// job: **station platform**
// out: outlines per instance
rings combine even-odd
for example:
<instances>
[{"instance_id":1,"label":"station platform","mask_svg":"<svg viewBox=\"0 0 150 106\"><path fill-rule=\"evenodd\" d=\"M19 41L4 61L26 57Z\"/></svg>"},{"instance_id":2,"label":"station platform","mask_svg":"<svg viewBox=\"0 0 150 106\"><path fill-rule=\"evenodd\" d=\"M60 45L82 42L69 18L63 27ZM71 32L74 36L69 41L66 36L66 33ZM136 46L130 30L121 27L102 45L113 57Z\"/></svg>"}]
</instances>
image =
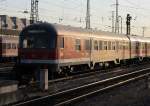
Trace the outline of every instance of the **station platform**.
<instances>
[{"instance_id":1,"label":"station platform","mask_svg":"<svg viewBox=\"0 0 150 106\"><path fill-rule=\"evenodd\" d=\"M0 106L2 105L6 105L10 103L15 102L18 100L17 95L18 97L18 93L16 93L18 90L18 82L16 81L4 80L0 80Z\"/></svg>"},{"instance_id":2,"label":"station platform","mask_svg":"<svg viewBox=\"0 0 150 106\"><path fill-rule=\"evenodd\" d=\"M8 93L17 91L18 89L18 82L16 81L5 80L1 80L0 83L0 94Z\"/></svg>"}]
</instances>

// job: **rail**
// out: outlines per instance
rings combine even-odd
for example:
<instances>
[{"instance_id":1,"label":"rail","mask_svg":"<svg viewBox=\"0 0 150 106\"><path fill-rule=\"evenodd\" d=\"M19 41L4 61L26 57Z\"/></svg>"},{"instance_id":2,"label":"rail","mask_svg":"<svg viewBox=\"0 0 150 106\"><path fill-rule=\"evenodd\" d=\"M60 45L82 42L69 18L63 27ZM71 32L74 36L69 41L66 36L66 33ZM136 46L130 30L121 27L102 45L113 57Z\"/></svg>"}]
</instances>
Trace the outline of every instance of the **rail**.
<instances>
[{"instance_id":1,"label":"rail","mask_svg":"<svg viewBox=\"0 0 150 106\"><path fill-rule=\"evenodd\" d=\"M111 89L116 87L121 86L130 82L138 80L142 78L148 77L150 74L150 68L147 68L145 69L133 72L126 74L111 78L105 80L99 81L89 84L75 88L67 90L50 95L46 96L31 100L24 102L23 102L16 104L12 105L15 106L31 106L35 105L39 106L44 105L44 106L48 105L52 105L57 106L66 105L74 103L83 99L86 97L88 97L98 93L104 93L108 90L112 90Z\"/></svg>"}]
</instances>

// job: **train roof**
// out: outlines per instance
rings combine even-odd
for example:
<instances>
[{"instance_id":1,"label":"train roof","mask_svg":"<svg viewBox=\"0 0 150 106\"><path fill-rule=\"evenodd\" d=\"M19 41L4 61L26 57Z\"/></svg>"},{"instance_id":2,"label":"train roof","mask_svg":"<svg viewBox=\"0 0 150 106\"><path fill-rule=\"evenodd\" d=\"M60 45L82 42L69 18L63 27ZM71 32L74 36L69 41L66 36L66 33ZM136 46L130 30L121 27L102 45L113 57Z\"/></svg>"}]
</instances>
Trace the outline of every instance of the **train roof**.
<instances>
[{"instance_id":1,"label":"train roof","mask_svg":"<svg viewBox=\"0 0 150 106\"><path fill-rule=\"evenodd\" d=\"M88 29L77 27L75 27L67 25L54 24L46 23L35 23L37 24L33 24L28 26L22 30L21 34L24 34L32 30L36 29L37 32L43 29L44 30L45 30L50 33L55 33L50 35L62 35L60 34L65 35L77 36L92 37L100 37L112 39L123 39L121 38L127 39L127 36L123 35L118 35L114 33L102 31L96 30Z\"/></svg>"},{"instance_id":2,"label":"train roof","mask_svg":"<svg viewBox=\"0 0 150 106\"><path fill-rule=\"evenodd\" d=\"M21 34L27 31L28 30L32 29L36 28L34 29L40 29L38 30L44 29L51 33L55 33L51 35L57 35L62 34L78 36L93 37L105 38L108 39L106 38L111 39L119 39L117 40L121 39L128 40L128 38L129 36L131 40L134 41L149 42L150 42L150 38L147 37L133 36L128 35L128 36L124 34L118 34L110 32L103 31L99 30L87 29L79 27L75 27L68 25L55 24L45 23L38 23L30 25L24 29L21 33Z\"/></svg>"},{"instance_id":3,"label":"train roof","mask_svg":"<svg viewBox=\"0 0 150 106\"><path fill-rule=\"evenodd\" d=\"M144 42L149 42L150 44L150 38L149 37L145 37L141 36L131 35L130 37L131 41L135 41Z\"/></svg>"},{"instance_id":4,"label":"train roof","mask_svg":"<svg viewBox=\"0 0 150 106\"><path fill-rule=\"evenodd\" d=\"M130 41L135 41L146 42L150 42L150 37L145 37L134 35L119 34L114 33L110 32L103 31L99 30L95 30L89 29L91 30L88 29L77 27L68 26L64 25L57 24L53 24L55 28L59 30L60 31L67 31L72 32L81 33L85 34L86 32L86 34L90 32L92 34L90 35L91 37L95 35L101 37L106 37L104 38L108 37L110 40L110 38L115 39L124 39L125 40L129 38L132 40Z\"/></svg>"},{"instance_id":5,"label":"train roof","mask_svg":"<svg viewBox=\"0 0 150 106\"><path fill-rule=\"evenodd\" d=\"M72 35L74 34L75 36L80 35L78 36L91 37L99 38L110 39L115 39L122 40L120 39L128 40L128 37L126 35L122 34L117 34L110 32L103 31L99 30L88 29L77 27L70 26L57 24L53 24L56 29L58 34L64 34L65 32L66 36L68 33L68 35Z\"/></svg>"},{"instance_id":6,"label":"train roof","mask_svg":"<svg viewBox=\"0 0 150 106\"><path fill-rule=\"evenodd\" d=\"M68 25L55 24L51 24L55 26L54 27L58 30L63 31L63 30L73 32L85 33L89 33L90 32L91 34L95 34L108 35L112 35L110 36L114 35L114 36L118 34L116 34L111 32L103 31L99 30L87 29L80 27L75 27ZM120 35L119 33L118 35Z\"/></svg>"},{"instance_id":7,"label":"train roof","mask_svg":"<svg viewBox=\"0 0 150 106\"><path fill-rule=\"evenodd\" d=\"M51 24L47 23L34 23L36 24L32 24L26 27L21 31L20 35L25 35L27 33L33 33L44 32L51 33L51 35L56 36L54 35L58 35L57 34L55 27Z\"/></svg>"}]
</instances>

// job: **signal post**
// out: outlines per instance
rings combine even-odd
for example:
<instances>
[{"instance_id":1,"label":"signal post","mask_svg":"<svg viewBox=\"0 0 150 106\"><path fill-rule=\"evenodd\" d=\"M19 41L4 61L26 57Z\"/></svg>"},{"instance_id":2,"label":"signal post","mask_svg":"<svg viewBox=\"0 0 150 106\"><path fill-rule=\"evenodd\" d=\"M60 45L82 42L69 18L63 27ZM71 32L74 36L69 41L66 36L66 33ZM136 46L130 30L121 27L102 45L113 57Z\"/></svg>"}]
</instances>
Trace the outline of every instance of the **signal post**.
<instances>
[{"instance_id":1,"label":"signal post","mask_svg":"<svg viewBox=\"0 0 150 106\"><path fill-rule=\"evenodd\" d=\"M46 91L44 90L48 90L48 69L40 69L40 86L41 90Z\"/></svg>"}]
</instances>

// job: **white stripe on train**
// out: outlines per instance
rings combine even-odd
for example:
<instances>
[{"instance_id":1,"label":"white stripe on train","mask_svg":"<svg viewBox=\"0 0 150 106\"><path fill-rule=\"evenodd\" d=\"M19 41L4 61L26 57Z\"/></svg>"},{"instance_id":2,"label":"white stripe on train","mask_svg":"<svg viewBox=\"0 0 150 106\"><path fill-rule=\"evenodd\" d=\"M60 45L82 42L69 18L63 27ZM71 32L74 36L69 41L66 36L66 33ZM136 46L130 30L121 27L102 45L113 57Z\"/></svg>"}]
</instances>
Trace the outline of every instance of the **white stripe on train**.
<instances>
[{"instance_id":1,"label":"white stripe on train","mask_svg":"<svg viewBox=\"0 0 150 106\"><path fill-rule=\"evenodd\" d=\"M77 58L75 59L64 59L50 60L46 60L32 59L23 59L22 58L21 63L45 63L51 64L55 63L53 64L60 63L64 63L77 62L90 61L90 58Z\"/></svg>"}]
</instances>

